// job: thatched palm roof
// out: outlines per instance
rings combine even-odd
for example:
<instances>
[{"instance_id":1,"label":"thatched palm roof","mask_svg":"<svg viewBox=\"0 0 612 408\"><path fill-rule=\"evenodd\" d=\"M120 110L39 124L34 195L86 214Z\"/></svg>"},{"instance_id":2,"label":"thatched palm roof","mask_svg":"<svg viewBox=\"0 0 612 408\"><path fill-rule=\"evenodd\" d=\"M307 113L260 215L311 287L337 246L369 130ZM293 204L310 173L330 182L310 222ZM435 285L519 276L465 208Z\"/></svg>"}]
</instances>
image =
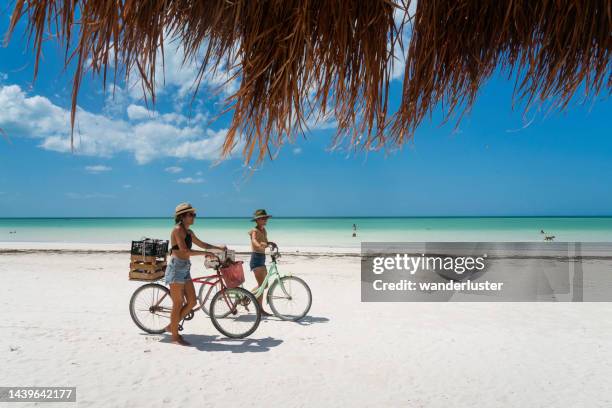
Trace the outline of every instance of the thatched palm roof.
<instances>
[{"instance_id":1,"label":"thatched palm roof","mask_svg":"<svg viewBox=\"0 0 612 408\"><path fill-rule=\"evenodd\" d=\"M606 95L612 90L610 55L612 48L612 0L419 0L414 16L406 16L400 24L393 18L399 7L405 14L409 4L388 0L17 0L10 25L9 36L20 19L25 17L38 62L44 37L51 31L66 48L66 62L76 61L72 102L73 124L79 86L84 72L90 69L107 79L107 71L122 67L124 76L136 71L154 98L155 66L162 54L160 49L165 37L173 37L185 47L187 58L201 57L202 73L221 66L233 68L240 81L240 88L227 102L234 115L225 144L226 154L243 137L245 159L262 159L272 146L278 146L300 133L309 115L333 113L338 124L338 137L354 145L370 148L401 145L412 136L416 128L433 107L442 102L448 115L462 112L471 106L481 85L498 66L515 79L518 96L530 103L549 100L562 109L581 88L589 98L603 90ZM389 113L387 102L394 48L400 46L402 27L410 18L411 40L408 46L401 105L396 113Z\"/></svg>"}]
</instances>

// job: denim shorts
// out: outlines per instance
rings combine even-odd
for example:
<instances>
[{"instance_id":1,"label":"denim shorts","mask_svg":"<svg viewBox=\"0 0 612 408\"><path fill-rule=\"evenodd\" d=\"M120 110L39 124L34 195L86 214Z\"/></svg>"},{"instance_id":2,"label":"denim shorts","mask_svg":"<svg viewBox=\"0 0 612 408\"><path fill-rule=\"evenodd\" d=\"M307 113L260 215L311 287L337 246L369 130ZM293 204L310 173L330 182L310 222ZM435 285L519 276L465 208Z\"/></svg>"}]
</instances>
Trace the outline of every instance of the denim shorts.
<instances>
[{"instance_id":1,"label":"denim shorts","mask_svg":"<svg viewBox=\"0 0 612 408\"><path fill-rule=\"evenodd\" d=\"M166 269L165 276L165 280L166 284L175 283L184 283L191 280L190 270L191 264L190 260L183 260L175 257L171 257L170 261Z\"/></svg>"},{"instance_id":2,"label":"denim shorts","mask_svg":"<svg viewBox=\"0 0 612 408\"><path fill-rule=\"evenodd\" d=\"M259 267L265 266L266 254L262 253L253 252L251 255L250 264L250 269L253 270Z\"/></svg>"}]
</instances>

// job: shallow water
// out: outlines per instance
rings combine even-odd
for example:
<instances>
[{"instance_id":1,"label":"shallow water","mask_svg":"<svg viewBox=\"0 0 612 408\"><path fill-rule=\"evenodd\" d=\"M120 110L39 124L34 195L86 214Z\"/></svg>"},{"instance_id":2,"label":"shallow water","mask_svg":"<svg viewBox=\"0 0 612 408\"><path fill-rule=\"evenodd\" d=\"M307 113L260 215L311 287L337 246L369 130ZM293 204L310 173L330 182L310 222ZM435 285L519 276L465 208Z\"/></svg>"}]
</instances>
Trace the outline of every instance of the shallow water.
<instances>
[{"instance_id":1,"label":"shallow water","mask_svg":"<svg viewBox=\"0 0 612 408\"><path fill-rule=\"evenodd\" d=\"M332 247L346 248L359 247L362 241L369 242L393 241L400 242L465 241L476 242L516 242L543 241L541 230L555 236L555 241L612 242L612 217L499 217L375 218L346 217L342 218L272 218L268 224L269 238L283 246ZM0 242L53 242L124 243L145 237L168 239L174 220L166 218L0 218ZM247 218L198 218L192 229L203 240L214 243L222 242L231 245L245 246L249 244L248 231L254 224ZM352 237L354 223L357 227L357 237Z\"/></svg>"}]
</instances>

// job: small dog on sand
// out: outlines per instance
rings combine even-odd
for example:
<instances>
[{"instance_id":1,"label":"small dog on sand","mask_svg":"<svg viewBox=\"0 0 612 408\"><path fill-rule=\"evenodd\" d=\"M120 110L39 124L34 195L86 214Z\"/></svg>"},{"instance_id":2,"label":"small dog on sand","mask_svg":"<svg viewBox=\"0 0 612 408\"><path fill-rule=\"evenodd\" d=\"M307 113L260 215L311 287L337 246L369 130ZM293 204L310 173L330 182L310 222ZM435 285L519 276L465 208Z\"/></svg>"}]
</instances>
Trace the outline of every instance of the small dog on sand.
<instances>
[{"instance_id":1,"label":"small dog on sand","mask_svg":"<svg viewBox=\"0 0 612 408\"><path fill-rule=\"evenodd\" d=\"M544 230L541 230L540 233L544 235L544 241L554 241L555 237L554 235L550 235L546 234Z\"/></svg>"}]
</instances>

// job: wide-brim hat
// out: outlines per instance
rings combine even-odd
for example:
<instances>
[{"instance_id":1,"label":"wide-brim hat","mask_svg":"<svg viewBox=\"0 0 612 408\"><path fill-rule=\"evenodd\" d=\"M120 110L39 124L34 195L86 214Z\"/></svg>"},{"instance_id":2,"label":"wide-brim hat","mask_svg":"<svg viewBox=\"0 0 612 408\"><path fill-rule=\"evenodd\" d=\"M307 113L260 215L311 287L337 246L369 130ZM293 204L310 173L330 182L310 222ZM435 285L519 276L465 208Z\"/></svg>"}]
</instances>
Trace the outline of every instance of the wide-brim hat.
<instances>
[{"instance_id":1,"label":"wide-brim hat","mask_svg":"<svg viewBox=\"0 0 612 408\"><path fill-rule=\"evenodd\" d=\"M196 209L192 207L193 206L189 203L182 203L178 205L177 204L175 211L175 217L180 215L183 214L191 212L195 213Z\"/></svg>"},{"instance_id":2,"label":"wide-brim hat","mask_svg":"<svg viewBox=\"0 0 612 408\"><path fill-rule=\"evenodd\" d=\"M258 219L267 218L271 218L272 216L268 214L267 213L265 209L259 209L255 211L253 216L252 221L256 221Z\"/></svg>"}]
</instances>

